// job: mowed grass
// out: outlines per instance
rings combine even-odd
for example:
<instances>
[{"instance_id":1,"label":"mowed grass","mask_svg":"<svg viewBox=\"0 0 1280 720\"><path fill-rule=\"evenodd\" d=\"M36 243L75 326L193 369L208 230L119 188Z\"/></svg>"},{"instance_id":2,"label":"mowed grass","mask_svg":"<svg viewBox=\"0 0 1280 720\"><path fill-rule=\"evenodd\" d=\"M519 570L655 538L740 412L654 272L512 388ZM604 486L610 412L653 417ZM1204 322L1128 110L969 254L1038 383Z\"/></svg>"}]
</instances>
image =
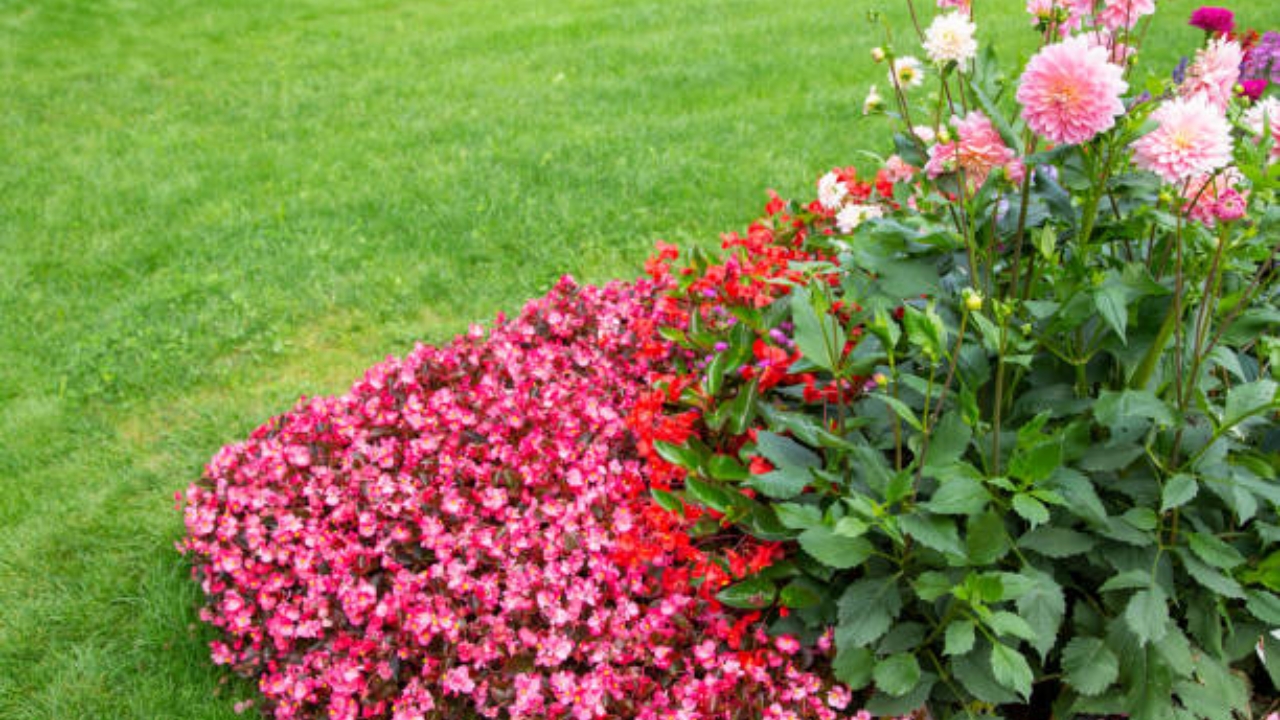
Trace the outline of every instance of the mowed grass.
<instances>
[{"instance_id":1,"label":"mowed grass","mask_svg":"<svg viewBox=\"0 0 1280 720\"><path fill-rule=\"evenodd\" d=\"M884 39L865 23L866 3L819 0L466 0L221 0L0 0L0 481L0 718L226 718L251 689L212 667L195 615L199 595L173 545L183 532L172 494L196 478L208 456L305 394L339 393L368 365L419 340L436 342L544 291L563 273L591 282L633 277L656 238L707 247L757 214L768 187L802 198L825 168L865 162L857 150L886 148L885 123L859 117L868 84L885 82L866 51ZM1193 2L1165 2L1148 67L1170 66L1198 37L1183 24ZM1013 56L1031 47L1019 1L998 12L979 3L980 36ZM1245 24L1275 28L1280 18L1268 0L1236 4ZM886 3L903 51L915 52L900 2Z\"/></svg>"}]
</instances>

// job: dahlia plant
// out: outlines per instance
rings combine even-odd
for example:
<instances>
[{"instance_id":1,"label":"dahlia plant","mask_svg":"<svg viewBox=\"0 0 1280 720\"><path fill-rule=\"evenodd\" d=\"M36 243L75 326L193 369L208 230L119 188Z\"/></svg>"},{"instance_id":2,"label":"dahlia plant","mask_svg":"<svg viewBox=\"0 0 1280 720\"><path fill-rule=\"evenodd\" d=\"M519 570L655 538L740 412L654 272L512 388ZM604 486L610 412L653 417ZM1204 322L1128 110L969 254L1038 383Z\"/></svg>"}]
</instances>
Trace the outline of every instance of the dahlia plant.
<instances>
[{"instance_id":1,"label":"dahlia plant","mask_svg":"<svg viewBox=\"0 0 1280 720\"><path fill-rule=\"evenodd\" d=\"M835 169L818 181L816 200L805 205L774 198L745 236L729 235L722 256L652 263L651 273L676 287L659 305L665 336L687 351L640 402L653 411L635 421L656 501L695 523L695 545L708 553L779 547L772 564L718 592L721 602L763 614L773 634L813 646L834 631L835 656L814 665L851 688L872 714L927 711L935 718L1125 714L1138 719L1246 717L1280 687L1280 551L1280 486L1278 232L1280 102L1266 93L1271 63L1258 58L1257 34L1238 34L1221 7L1199 11L1191 21L1206 30L1205 41L1173 79L1142 79L1135 65L1154 4L1149 0L1030 0L1028 10L1042 44L1021 69L1003 74L968 3L944 2L932 22L912 8L915 28L874 51L888 70L887 117L900 125L892 155L864 180L854 168Z\"/></svg>"}]
</instances>

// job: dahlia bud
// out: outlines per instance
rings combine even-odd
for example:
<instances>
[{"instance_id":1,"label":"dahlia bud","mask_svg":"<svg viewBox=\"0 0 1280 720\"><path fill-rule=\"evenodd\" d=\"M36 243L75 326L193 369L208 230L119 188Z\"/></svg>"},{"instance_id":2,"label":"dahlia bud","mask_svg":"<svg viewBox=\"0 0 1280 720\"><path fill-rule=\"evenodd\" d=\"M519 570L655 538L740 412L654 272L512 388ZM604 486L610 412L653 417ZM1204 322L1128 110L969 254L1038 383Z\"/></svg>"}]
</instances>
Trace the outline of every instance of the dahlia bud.
<instances>
[{"instance_id":1,"label":"dahlia bud","mask_svg":"<svg viewBox=\"0 0 1280 720\"><path fill-rule=\"evenodd\" d=\"M871 49L871 55L874 62L878 63L883 62L886 58L886 54L883 48L878 46Z\"/></svg>"},{"instance_id":2,"label":"dahlia bud","mask_svg":"<svg viewBox=\"0 0 1280 720\"><path fill-rule=\"evenodd\" d=\"M963 299L965 308L970 312L977 312L981 310L983 305L983 298L977 291L971 288L966 288L963 292Z\"/></svg>"}]
</instances>

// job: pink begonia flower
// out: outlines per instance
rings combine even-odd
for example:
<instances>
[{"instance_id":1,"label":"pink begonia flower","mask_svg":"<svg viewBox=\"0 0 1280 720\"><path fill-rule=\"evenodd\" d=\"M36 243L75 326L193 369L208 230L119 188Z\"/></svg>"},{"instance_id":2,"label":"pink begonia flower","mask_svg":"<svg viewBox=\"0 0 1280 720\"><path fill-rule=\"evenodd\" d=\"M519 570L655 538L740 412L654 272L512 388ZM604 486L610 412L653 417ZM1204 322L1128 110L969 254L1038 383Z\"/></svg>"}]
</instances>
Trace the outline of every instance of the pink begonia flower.
<instances>
[{"instance_id":1,"label":"pink begonia flower","mask_svg":"<svg viewBox=\"0 0 1280 720\"><path fill-rule=\"evenodd\" d=\"M1133 143L1134 161L1139 167L1153 172L1170 184L1181 183L1197 176L1206 175L1229 164L1232 154L1231 127L1224 114L1216 108L1208 104L1201 95L1190 98L1178 98L1165 102L1151 116L1158 124L1157 128Z\"/></svg>"},{"instance_id":2,"label":"pink begonia flower","mask_svg":"<svg viewBox=\"0 0 1280 720\"><path fill-rule=\"evenodd\" d=\"M1030 59L1020 79L1016 98L1023 107L1022 116L1032 130L1055 143L1076 144L1085 142L1114 125L1115 118L1125 112L1120 97L1128 89L1121 67L1109 62L1107 49L1091 46L1086 38L1073 37L1061 42L1046 46Z\"/></svg>"},{"instance_id":3,"label":"pink begonia flower","mask_svg":"<svg viewBox=\"0 0 1280 720\"><path fill-rule=\"evenodd\" d=\"M1098 17L1101 24L1108 29L1114 31L1118 29L1132 29L1141 18L1155 12L1155 0L1106 0L1105 5Z\"/></svg>"},{"instance_id":4,"label":"pink begonia flower","mask_svg":"<svg viewBox=\"0 0 1280 720\"><path fill-rule=\"evenodd\" d=\"M1235 28L1234 12L1226 8L1210 6L1204 6L1195 10L1190 17L1189 25L1211 33L1228 34Z\"/></svg>"},{"instance_id":5,"label":"pink begonia flower","mask_svg":"<svg viewBox=\"0 0 1280 720\"><path fill-rule=\"evenodd\" d=\"M1209 42L1207 46L1197 51L1195 59L1188 68L1185 79L1178 87L1178 93L1182 97L1202 96L1210 105L1224 112L1235 91L1235 87L1240 75L1240 67L1244 57L1243 49L1237 41L1226 39L1216 39Z\"/></svg>"},{"instance_id":6,"label":"pink begonia flower","mask_svg":"<svg viewBox=\"0 0 1280 720\"><path fill-rule=\"evenodd\" d=\"M932 146L929 150L929 159L923 170L933 179L944 173L963 170L968 181L975 187L981 187L993 169L1004 168L1012 182L1017 183L1023 179L1024 167L1012 149L1008 147L990 120L980 111L974 110L956 124L957 141Z\"/></svg>"}]
</instances>

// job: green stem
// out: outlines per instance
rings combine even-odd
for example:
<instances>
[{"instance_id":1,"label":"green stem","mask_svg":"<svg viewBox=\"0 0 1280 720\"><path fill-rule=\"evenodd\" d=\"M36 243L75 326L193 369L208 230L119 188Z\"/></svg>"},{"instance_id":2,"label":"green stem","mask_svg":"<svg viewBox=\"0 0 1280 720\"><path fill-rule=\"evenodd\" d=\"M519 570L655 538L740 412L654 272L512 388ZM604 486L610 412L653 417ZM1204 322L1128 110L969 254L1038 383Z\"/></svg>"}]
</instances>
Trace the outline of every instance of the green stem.
<instances>
[{"instance_id":1,"label":"green stem","mask_svg":"<svg viewBox=\"0 0 1280 720\"><path fill-rule=\"evenodd\" d=\"M1162 323L1155 339L1142 360L1129 383L1129 388L1137 390L1145 389L1171 336L1179 319L1180 311L1179 304L1171 303L1168 313Z\"/></svg>"}]
</instances>

